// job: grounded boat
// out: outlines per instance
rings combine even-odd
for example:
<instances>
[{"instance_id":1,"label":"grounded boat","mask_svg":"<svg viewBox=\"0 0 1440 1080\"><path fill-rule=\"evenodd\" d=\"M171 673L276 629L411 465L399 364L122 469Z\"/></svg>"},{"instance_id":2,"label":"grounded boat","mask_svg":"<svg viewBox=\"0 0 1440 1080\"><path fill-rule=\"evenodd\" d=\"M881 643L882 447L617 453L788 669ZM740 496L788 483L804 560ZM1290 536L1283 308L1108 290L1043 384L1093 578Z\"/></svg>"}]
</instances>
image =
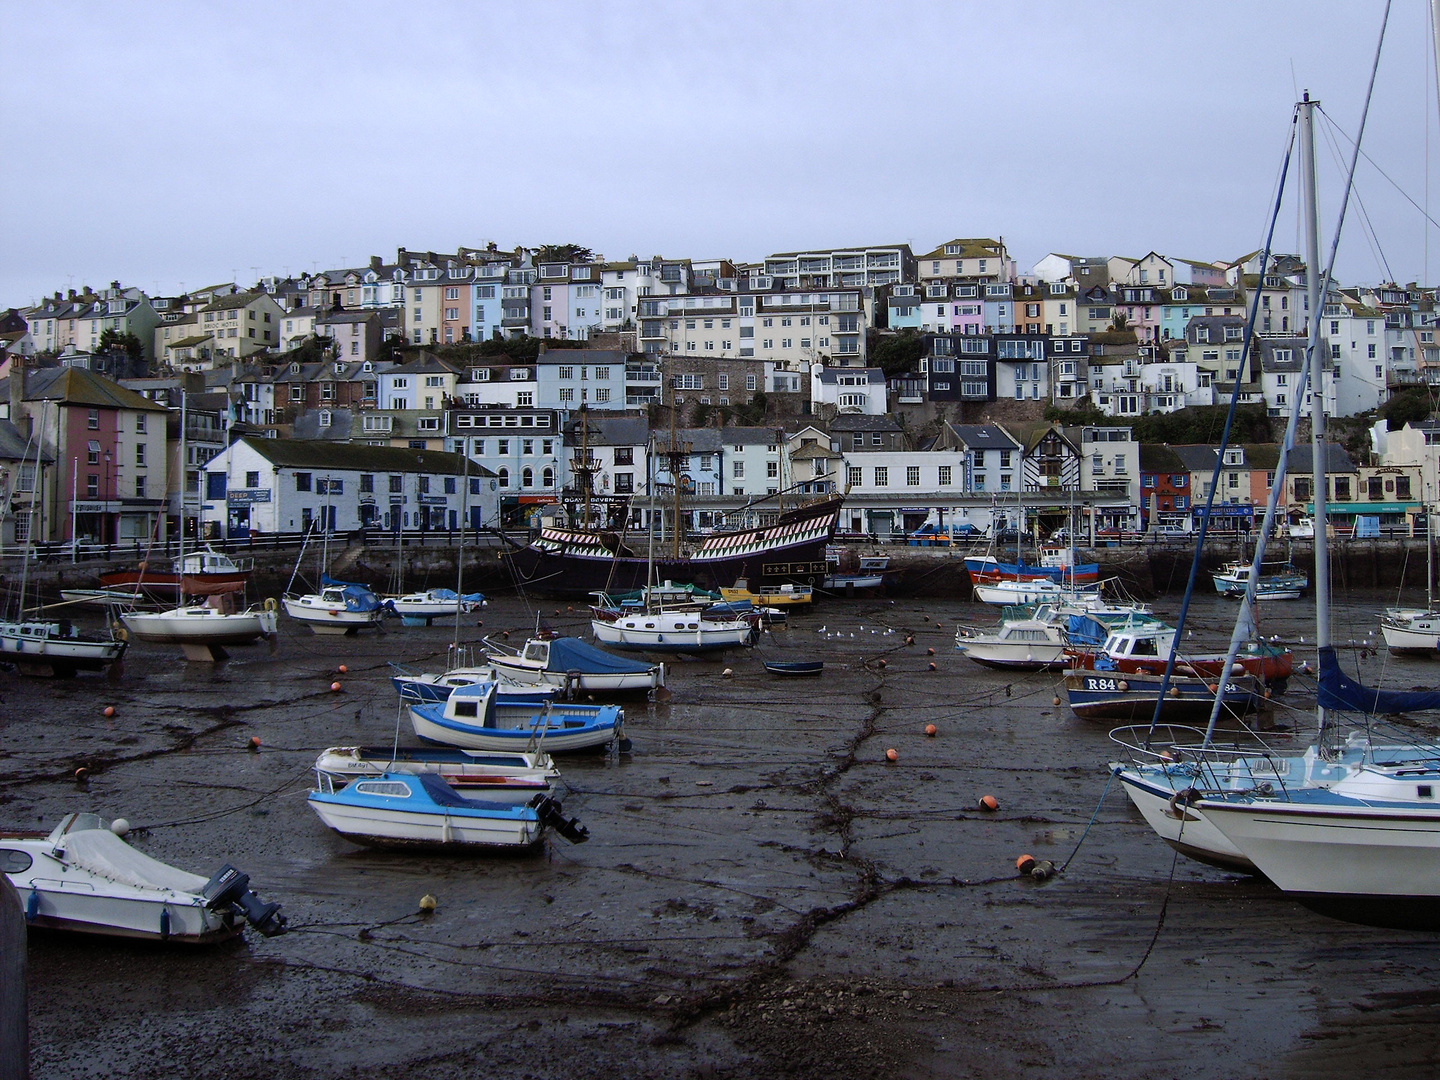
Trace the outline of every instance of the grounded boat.
<instances>
[{"instance_id":1,"label":"grounded boat","mask_svg":"<svg viewBox=\"0 0 1440 1080\"><path fill-rule=\"evenodd\" d=\"M285 932L286 921L279 904L263 902L248 889L248 877L227 864L208 879L163 863L131 847L97 814L71 813L50 834L0 831L0 867L19 894L30 927L176 943L207 943L228 939L242 933L246 921L267 937Z\"/></svg>"},{"instance_id":2,"label":"grounded boat","mask_svg":"<svg viewBox=\"0 0 1440 1080\"><path fill-rule=\"evenodd\" d=\"M1162 675L1072 669L1065 673L1064 684L1070 707L1081 718L1135 722L1152 718L1161 696ZM1208 720L1217 692L1217 679L1171 676L1160 713L1161 720L1168 723ZM1249 675L1225 678L1223 686L1223 710L1233 716L1241 716L1267 707L1268 693L1259 680Z\"/></svg>"},{"instance_id":3,"label":"grounded boat","mask_svg":"<svg viewBox=\"0 0 1440 1080\"><path fill-rule=\"evenodd\" d=\"M497 649L487 655L495 670L515 683L563 689L570 693L578 691L608 693L641 692L665 686L665 664L652 665L614 656L577 637L531 638L517 655L507 654Z\"/></svg>"},{"instance_id":4,"label":"grounded boat","mask_svg":"<svg viewBox=\"0 0 1440 1080\"><path fill-rule=\"evenodd\" d=\"M741 577L760 585L807 582L826 573L824 550L834 535L842 500L835 498L781 513L774 524L706 536L688 556L649 559L629 548L619 533L545 528L535 541L525 546L514 545L506 554L522 587L536 593L565 598L584 598L596 592L641 590L653 579L696 584L708 589L732 585Z\"/></svg>"},{"instance_id":5,"label":"grounded boat","mask_svg":"<svg viewBox=\"0 0 1440 1080\"><path fill-rule=\"evenodd\" d=\"M432 589L385 598L382 602L386 608L401 617L404 625L430 625L435 618L453 618L460 614L469 614L486 606L485 597L479 593L460 595L449 589Z\"/></svg>"},{"instance_id":6,"label":"grounded boat","mask_svg":"<svg viewBox=\"0 0 1440 1080\"><path fill-rule=\"evenodd\" d=\"M551 795L560 782L560 774L548 753L492 752L439 747L329 747L317 757L314 767L318 778L327 776L333 789L359 779L379 778L386 773L434 773L452 787L477 794L486 800L512 803L527 802L537 794Z\"/></svg>"},{"instance_id":7,"label":"grounded boat","mask_svg":"<svg viewBox=\"0 0 1440 1080\"><path fill-rule=\"evenodd\" d=\"M1098 651L1071 649L1070 654L1076 668L1129 673L1163 674L1175 642L1175 629L1157 621L1137 625L1122 625L1111 631ZM1230 675L1250 674L1277 692L1282 692L1294 669L1292 651L1252 640L1238 651L1230 671ZM1175 671L1182 676L1214 678L1226 670L1227 654L1192 654L1187 652L1177 656Z\"/></svg>"},{"instance_id":8,"label":"grounded boat","mask_svg":"<svg viewBox=\"0 0 1440 1080\"><path fill-rule=\"evenodd\" d=\"M316 634L333 635L352 634L363 628L380 625L386 612L379 598L366 586L341 582L327 583L320 593L285 596L282 600L286 612L290 617L307 624Z\"/></svg>"},{"instance_id":9,"label":"grounded boat","mask_svg":"<svg viewBox=\"0 0 1440 1080\"><path fill-rule=\"evenodd\" d=\"M1426 609L1391 609L1382 617L1380 628L1389 650L1394 653L1435 655L1440 648L1440 612Z\"/></svg>"},{"instance_id":10,"label":"grounded boat","mask_svg":"<svg viewBox=\"0 0 1440 1080\"><path fill-rule=\"evenodd\" d=\"M309 794L309 805L325 825L351 841L380 846L413 846L447 848L488 848L525 849L538 845L546 828L551 826L576 844L588 839L588 831L575 820L565 818L558 803L542 793L523 804L466 798L446 783L439 775L429 772L383 772L379 777L354 780L337 788L327 773L317 773L317 788Z\"/></svg>"},{"instance_id":11,"label":"grounded boat","mask_svg":"<svg viewBox=\"0 0 1440 1080\"><path fill-rule=\"evenodd\" d=\"M1309 584L1308 577L1287 560L1262 563L1256 585L1256 600L1300 599ZM1238 597L1244 596L1251 572L1251 563L1231 562L1212 575L1214 586L1220 595Z\"/></svg>"},{"instance_id":12,"label":"grounded boat","mask_svg":"<svg viewBox=\"0 0 1440 1080\"><path fill-rule=\"evenodd\" d=\"M972 660L987 666L1020 670L1041 670L1064 662L1067 639L1062 627L1048 618L1006 619L996 631L988 633L957 631L956 647Z\"/></svg>"},{"instance_id":13,"label":"grounded boat","mask_svg":"<svg viewBox=\"0 0 1440 1080\"><path fill-rule=\"evenodd\" d=\"M741 578L736 581L734 587L721 587L720 593L723 600L731 602L742 602L747 601L757 607L762 607L768 605L780 607L811 604L814 592L812 586L804 585L784 584L776 586L760 586L753 590L749 588L747 579Z\"/></svg>"},{"instance_id":14,"label":"grounded boat","mask_svg":"<svg viewBox=\"0 0 1440 1080\"><path fill-rule=\"evenodd\" d=\"M984 603L998 605L1022 605L1046 602L1061 604L1082 604L1101 597L1101 587L1099 583L1078 586L1047 579L1031 579L1027 580L1004 580L991 584L979 584L974 586L975 598Z\"/></svg>"},{"instance_id":15,"label":"grounded boat","mask_svg":"<svg viewBox=\"0 0 1440 1080\"><path fill-rule=\"evenodd\" d=\"M849 596L858 594L865 595L881 592L899 578L899 572L889 570L890 559L886 556L873 556L857 557L850 550L830 548L826 550L829 571L821 581L821 589L832 592L840 592Z\"/></svg>"},{"instance_id":16,"label":"grounded boat","mask_svg":"<svg viewBox=\"0 0 1440 1080\"><path fill-rule=\"evenodd\" d=\"M1099 578L1099 565L1094 563L1074 564L1068 561L1069 550L1057 549L1054 553L1042 556L1042 564L1037 566L1019 562L1009 563L1000 561L992 556L968 556L963 560L973 586L997 584L1003 582L1053 581L1058 584L1094 584Z\"/></svg>"},{"instance_id":17,"label":"grounded boat","mask_svg":"<svg viewBox=\"0 0 1440 1080\"><path fill-rule=\"evenodd\" d=\"M250 558L237 560L208 546L201 550L188 553L174 560L169 571L154 571L143 561L136 569L103 573L99 579L103 589L126 589L179 596L205 596L241 591L253 573L254 560Z\"/></svg>"},{"instance_id":18,"label":"grounded boat","mask_svg":"<svg viewBox=\"0 0 1440 1080\"><path fill-rule=\"evenodd\" d=\"M272 599L262 608L252 608L239 612L228 612L210 604L194 604L159 612L126 612L119 616L128 636L137 641L180 645L187 659L203 661L219 660L225 657L223 646L250 644L262 638L273 636L277 630L277 613Z\"/></svg>"},{"instance_id":19,"label":"grounded boat","mask_svg":"<svg viewBox=\"0 0 1440 1080\"><path fill-rule=\"evenodd\" d=\"M822 675L824 666L823 661L761 661L767 672L782 677L810 677Z\"/></svg>"},{"instance_id":20,"label":"grounded boat","mask_svg":"<svg viewBox=\"0 0 1440 1080\"><path fill-rule=\"evenodd\" d=\"M441 673L410 673L392 661L391 666L396 673L390 679L399 696L404 701L441 702L446 701L455 687L487 683L497 683L497 701L502 704L529 704L538 706L560 693L556 687L519 683L503 675L493 665L485 664L451 668Z\"/></svg>"},{"instance_id":21,"label":"grounded boat","mask_svg":"<svg viewBox=\"0 0 1440 1080\"><path fill-rule=\"evenodd\" d=\"M17 622L0 622L0 662L8 662L31 674L70 676L79 671L100 671L119 660L125 651L126 643L110 635L82 632L67 620L52 621L29 620Z\"/></svg>"},{"instance_id":22,"label":"grounded boat","mask_svg":"<svg viewBox=\"0 0 1440 1080\"><path fill-rule=\"evenodd\" d=\"M540 706L499 704L495 683L456 687L444 703L413 703L408 707L415 734L428 741L466 749L560 753L602 749L623 736L624 711L615 705L585 705L547 702Z\"/></svg>"},{"instance_id":23,"label":"grounded boat","mask_svg":"<svg viewBox=\"0 0 1440 1080\"><path fill-rule=\"evenodd\" d=\"M636 614L624 614L612 620L597 618L591 620L592 633L599 642L621 648L667 652L692 652L750 646L755 643L756 631L752 617L704 619L699 612L673 611L663 610Z\"/></svg>"}]
</instances>

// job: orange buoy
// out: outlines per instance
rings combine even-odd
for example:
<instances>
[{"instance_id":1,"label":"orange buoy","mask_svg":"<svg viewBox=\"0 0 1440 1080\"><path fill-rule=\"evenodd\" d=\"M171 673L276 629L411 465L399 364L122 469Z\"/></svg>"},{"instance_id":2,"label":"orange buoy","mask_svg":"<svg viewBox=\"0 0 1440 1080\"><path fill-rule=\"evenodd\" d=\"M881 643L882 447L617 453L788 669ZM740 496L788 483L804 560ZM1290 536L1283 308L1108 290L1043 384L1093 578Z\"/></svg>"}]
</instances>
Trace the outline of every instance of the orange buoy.
<instances>
[{"instance_id":1,"label":"orange buoy","mask_svg":"<svg viewBox=\"0 0 1440 1080\"><path fill-rule=\"evenodd\" d=\"M887 661L883 658L878 661L878 666L882 668L887 666Z\"/></svg>"},{"instance_id":2,"label":"orange buoy","mask_svg":"<svg viewBox=\"0 0 1440 1080\"><path fill-rule=\"evenodd\" d=\"M117 712L113 706L106 706L103 711L103 715L107 718L113 718Z\"/></svg>"},{"instance_id":3,"label":"orange buoy","mask_svg":"<svg viewBox=\"0 0 1440 1080\"><path fill-rule=\"evenodd\" d=\"M998 800L992 795L987 794L981 797L978 801L977 805L979 809L992 812L998 810L999 806Z\"/></svg>"},{"instance_id":4,"label":"orange buoy","mask_svg":"<svg viewBox=\"0 0 1440 1080\"><path fill-rule=\"evenodd\" d=\"M905 640L905 644L908 646L916 644L913 635L908 635Z\"/></svg>"},{"instance_id":5,"label":"orange buoy","mask_svg":"<svg viewBox=\"0 0 1440 1080\"><path fill-rule=\"evenodd\" d=\"M937 629L943 628L943 622L938 621L934 624Z\"/></svg>"},{"instance_id":6,"label":"orange buoy","mask_svg":"<svg viewBox=\"0 0 1440 1080\"><path fill-rule=\"evenodd\" d=\"M935 651L933 647L927 649L927 655L931 656L935 655Z\"/></svg>"},{"instance_id":7,"label":"orange buoy","mask_svg":"<svg viewBox=\"0 0 1440 1080\"><path fill-rule=\"evenodd\" d=\"M261 740L258 736L252 736L249 740L248 745L248 749L253 752L258 751L262 745Z\"/></svg>"},{"instance_id":8,"label":"orange buoy","mask_svg":"<svg viewBox=\"0 0 1440 1080\"><path fill-rule=\"evenodd\" d=\"M887 761L894 762L898 761L898 751L892 748L886 750L885 754Z\"/></svg>"},{"instance_id":9,"label":"orange buoy","mask_svg":"<svg viewBox=\"0 0 1440 1080\"><path fill-rule=\"evenodd\" d=\"M925 725L924 732L929 737L933 737L937 734L938 730L937 726L932 723Z\"/></svg>"},{"instance_id":10,"label":"orange buoy","mask_svg":"<svg viewBox=\"0 0 1440 1080\"><path fill-rule=\"evenodd\" d=\"M573 613L574 609L573 605L571 606L567 606L567 613Z\"/></svg>"},{"instance_id":11,"label":"orange buoy","mask_svg":"<svg viewBox=\"0 0 1440 1080\"><path fill-rule=\"evenodd\" d=\"M1052 705L1057 706L1061 705L1061 698L1057 695L1052 698Z\"/></svg>"},{"instance_id":12,"label":"orange buoy","mask_svg":"<svg viewBox=\"0 0 1440 1080\"><path fill-rule=\"evenodd\" d=\"M1022 874L1029 874L1036 864L1037 860L1031 855L1027 854L1023 854L1017 858L1015 863L1017 871Z\"/></svg>"},{"instance_id":13,"label":"orange buoy","mask_svg":"<svg viewBox=\"0 0 1440 1080\"><path fill-rule=\"evenodd\" d=\"M341 674L346 674L348 671L348 667L344 664L340 664L337 670Z\"/></svg>"},{"instance_id":14,"label":"orange buoy","mask_svg":"<svg viewBox=\"0 0 1440 1080\"><path fill-rule=\"evenodd\" d=\"M1180 691L1178 687L1171 686L1168 692L1172 698L1178 698L1180 695Z\"/></svg>"},{"instance_id":15,"label":"orange buoy","mask_svg":"<svg viewBox=\"0 0 1440 1080\"><path fill-rule=\"evenodd\" d=\"M933 662L928 663L928 670L932 672L937 671L937 665Z\"/></svg>"},{"instance_id":16,"label":"orange buoy","mask_svg":"<svg viewBox=\"0 0 1440 1080\"><path fill-rule=\"evenodd\" d=\"M340 683L337 681L331 683L330 688L331 692L339 692L342 688Z\"/></svg>"}]
</instances>

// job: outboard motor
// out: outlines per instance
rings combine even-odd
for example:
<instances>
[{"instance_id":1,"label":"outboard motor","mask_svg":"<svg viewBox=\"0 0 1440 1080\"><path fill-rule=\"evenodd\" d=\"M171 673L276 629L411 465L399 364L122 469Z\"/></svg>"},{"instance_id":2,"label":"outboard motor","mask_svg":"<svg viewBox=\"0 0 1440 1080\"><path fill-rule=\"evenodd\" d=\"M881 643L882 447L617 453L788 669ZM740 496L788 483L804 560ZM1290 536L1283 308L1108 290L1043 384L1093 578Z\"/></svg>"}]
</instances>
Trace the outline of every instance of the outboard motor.
<instances>
[{"instance_id":1,"label":"outboard motor","mask_svg":"<svg viewBox=\"0 0 1440 1080\"><path fill-rule=\"evenodd\" d=\"M281 912L281 905L277 903L265 903L248 888L249 877L228 863L212 876L201 891L211 911L231 910L243 915L250 925L268 938L282 934L286 931L286 918Z\"/></svg>"},{"instance_id":2,"label":"outboard motor","mask_svg":"<svg viewBox=\"0 0 1440 1080\"><path fill-rule=\"evenodd\" d=\"M542 825L552 827L563 837L575 844L583 843L589 839L588 829L575 818L565 818L560 803L548 796L538 795L531 800L529 805L536 809L538 818Z\"/></svg>"}]
</instances>

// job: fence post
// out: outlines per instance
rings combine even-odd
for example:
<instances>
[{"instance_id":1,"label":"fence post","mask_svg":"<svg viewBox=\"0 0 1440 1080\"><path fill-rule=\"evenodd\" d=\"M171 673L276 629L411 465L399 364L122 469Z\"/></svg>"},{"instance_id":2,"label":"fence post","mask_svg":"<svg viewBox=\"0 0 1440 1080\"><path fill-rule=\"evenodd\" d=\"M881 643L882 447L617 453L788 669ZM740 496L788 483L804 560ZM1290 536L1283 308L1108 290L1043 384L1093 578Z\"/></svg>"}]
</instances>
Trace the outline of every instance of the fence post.
<instances>
[{"instance_id":1,"label":"fence post","mask_svg":"<svg viewBox=\"0 0 1440 1080\"><path fill-rule=\"evenodd\" d=\"M29 1074L27 951L25 916L19 895L5 874L0 873L0 1080L28 1080Z\"/></svg>"}]
</instances>

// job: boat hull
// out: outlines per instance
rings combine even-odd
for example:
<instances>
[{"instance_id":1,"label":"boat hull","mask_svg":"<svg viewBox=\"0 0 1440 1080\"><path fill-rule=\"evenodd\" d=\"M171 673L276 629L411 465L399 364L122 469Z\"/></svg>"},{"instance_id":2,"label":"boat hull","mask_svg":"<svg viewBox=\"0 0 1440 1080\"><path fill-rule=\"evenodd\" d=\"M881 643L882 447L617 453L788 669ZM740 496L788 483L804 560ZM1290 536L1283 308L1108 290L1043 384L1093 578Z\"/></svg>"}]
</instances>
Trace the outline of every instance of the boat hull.
<instances>
[{"instance_id":1,"label":"boat hull","mask_svg":"<svg viewBox=\"0 0 1440 1080\"><path fill-rule=\"evenodd\" d=\"M314 633L325 635L339 635L352 634L363 628L379 625L384 616L384 609L377 608L371 611L350 611L341 606L323 604L308 597L295 598L285 597L282 602L288 616L309 626Z\"/></svg>"},{"instance_id":2,"label":"boat hull","mask_svg":"<svg viewBox=\"0 0 1440 1080\"><path fill-rule=\"evenodd\" d=\"M1065 687L1072 712L1084 719L1135 721L1151 719L1160 698L1161 677L1141 674L1107 673L1082 670L1066 672ZM1169 723L1204 722L1208 720L1216 693L1215 682L1177 677L1170 680L1170 693L1165 697L1159 719ZM1223 713L1235 716L1258 710L1265 700L1258 682L1249 677L1233 677L1225 682Z\"/></svg>"},{"instance_id":3,"label":"boat hull","mask_svg":"<svg viewBox=\"0 0 1440 1080\"><path fill-rule=\"evenodd\" d=\"M211 645L232 645L247 644L276 633L277 617L275 612L260 611L226 614L202 607L175 609L169 612L124 614L120 618L132 639L149 643Z\"/></svg>"},{"instance_id":4,"label":"boat hull","mask_svg":"<svg viewBox=\"0 0 1440 1080\"><path fill-rule=\"evenodd\" d=\"M1231 803L1205 800L1198 808L1281 889L1312 909L1350 921L1395 928L1431 930L1440 929L1440 819L1432 813L1416 813L1405 808L1358 805L1350 808L1302 806L1284 801Z\"/></svg>"},{"instance_id":5,"label":"boat hull","mask_svg":"<svg viewBox=\"0 0 1440 1080\"><path fill-rule=\"evenodd\" d=\"M521 752L533 747L552 754L588 751L602 749L621 736L623 722L618 711L613 722L566 726L563 713L557 711L546 725L533 729L529 726L518 728L487 727L446 718L440 705L411 706L409 710L413 729L420 738L439 744L478 750Z\"/></svg>"},{"instance_id":6,"label":"boat hull","mask_svg":"<svg viewBox=\"0 0 1440 1080\"><path fill-rule=\"evenodd\" d=\"M673 622L641 616L626 617L612 621L594 619L591 624L594 637L599 642L619 648L641 650L679 652L707 651L749 646L754 643L755 632L750 623L723 623L697 619L682 626Z\"/></svg>"},{"instance_id":7,"label":"boat hull","mask_svg":"<svg viewBox=\"0 0 1440 1080\"><path fill-rule=\"evenodd\" d=\"M1188 778L1181 784L1166 773L1162 784L1159 776L1148 771L1145 775L1125 766L1112 766L1113 770L1130 799L1150 827L1170 846L1188 858L1224 869L1253 874L1259 873L1253 862L1206 818L1198 808L1171 802L1190 782Z\"/></svg>"},{"instance_id":8,"label":"boat hull","mask_svg":"<svg viewBox=\"0 0 1440 1080\"><path fill-rule=\"evenodd\" d=\"M652 579L697 585L710 590L732 586L743 577L753 585L812 584L828 572L824 548L832 540L842 502L837 499L783 514L775 525L707 537L690 558L656 558L653 564L624 546L623 538L610 534L545 529L535 543L506 552L520 585L528 591L557 598L585 599L595 592L617 593L643 589Z\"/></svg>"},{"instance_id":9,"label":"boat hull","mask_svg":"<svg viewBox=\"0 0 1440 1080\"><path fill-rule=\"evenodd\" d=\"M56 674L72 674L77 671L100 671L121 658L126 648L123 641L93 640L63 634L59 624L45 623L0 623L0 660L31 670L49 670Z\"/></svg>"},{"instance_id":10,"label":"boat hull","mask_svg":"<svg viewBox=\"0 0 1440 1080\"><path fill-rule=\"evenodd\" d=\"M582 671L573 676L566 672L543 670L505 656L491 655L489 659L498 673L515 683L563 689L569 686L587 692L612 693L630 693L647 691L664 685L664 665L657 665L648 673L588 673Z\"/></svg>"},{"instance_id":11,"label":"boat hull","mask_svg":"<svg viewBox=\"0 0 1440 1080\"><path fill-rule=\"evenodd\" d=\"M1434 655L1440 648L1440 617L1428 617L1403 622L1386 619L1381 622L1382 635L1390 652Z\"/></svg>"},{"instance_id":12,"label":"boat hull","mask_svg":"<svg viewBox=\"0 0 1440 1080\"><path fill-rule=\"evenodd\" d=\"M969 659L986 666L1003 669L1035 671L1046 669L1065 662L1065 644L990 642L974 639L963 641L957 646Z\"/></svg>"},{"instance_id":13,"label":"boat hull","mask_svg":"<svg viewBox=\"0 0 1440 1080\"><path fill-rule=\"evenodd\" d=\"M420 846L432 848L460 848L525 849L539 844L544 826L532 815L510 817L470 815L466 813L420 812L348 804L319 792L312 792L309 803L324 825L350 840L378 846Z\"/></svg>"}]
</instances>

